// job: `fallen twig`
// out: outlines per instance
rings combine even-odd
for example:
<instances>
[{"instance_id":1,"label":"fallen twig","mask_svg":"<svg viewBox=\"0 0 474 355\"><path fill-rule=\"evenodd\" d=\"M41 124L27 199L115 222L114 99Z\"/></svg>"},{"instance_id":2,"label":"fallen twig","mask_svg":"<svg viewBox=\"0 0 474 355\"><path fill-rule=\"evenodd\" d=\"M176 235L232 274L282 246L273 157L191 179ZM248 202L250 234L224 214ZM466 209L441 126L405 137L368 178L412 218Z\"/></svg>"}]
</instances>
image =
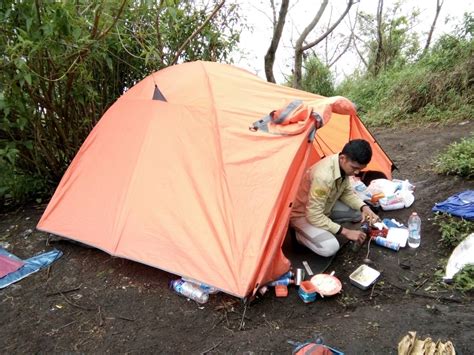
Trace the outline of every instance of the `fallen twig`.
<instances>
[{"instance_id":1,"label":"fallen twig","mask_svg":"<svg viewBox=\"0 0 474 355\"><path fill-rule=\"evenodd\" d=\"M415 291L422 287L429 279L430 278L427 278L419 284L414 290Z\"/></svg>"},{"instance_id":2,"label":"fallen twig","mask_svg":"<svg viewBox=\"0 0 474 355\"><path fill-rule=\"evenodd\" d=\"M98 309L99 325L101 327L102 327L104 323L104 319L103 318L101 308L99 304Z\"/></svg>"},{"instance_id":3,"label":"fallen twig","mask_svg":"<svg viewBox=\"0 0 474 355\"><path fill-rule=\"evenodd\" d=\"M77 304L71 301L62 293L60 293L62 297L63 297L66 302L72 306L85 310L90 311L97 309L95 308L85 307Z\"/></svg>"},{"instance_id":4,"label":"fallen twig","mask_svg":"<svg viewBox=\"0 0 474 355\"><path fill-rule=\"evenodd\" d=\"M47 297L53 296L55 295L64 294L72 292L79 290L80 290L82 284L77 287L70 289L67 290L54 292L46 294Z\"/></svg>"},{"instance_id":5,"label":"fallen twig","mask_svg":"<svg viewBox=\"0 0 474 355\"><path fill-rule=\"evenodd\" d=\"M388 283L398 289L416 296L424 297L433 299L440 300L448 301L458 303L462 303L462 300L460 300L456 298L451 298L449 297L432 295L415 291L395 284L389 281L387 281Z\"/></svg>"},{"instance_id":6,"label":"fallen twig","mask_svg":"<svg viewBox=\"0 0 474 355\"><path fill-rule=\"evenodd\" d=\"M56 329L56 331L58 331L71 325L77 322L77 320L75 320L62 326Z\"/></svg>"},{"instance_id":7,"label":"fallen twig","mask_svg":"<svg viewBox=\"0 0 474 355\"><path fill-rule=\"evenodd\" d=\"M208 330L206 331L209 332L216 328L217 326L218 325L227 317L223 315L217 322L215 322L213 326Z\"/></svg>"},{"instance_id":8,"label":"fallen twig","mask_svg":"<svg viewBox=\"0 0 474 355\"><path fill-rule=\"evenodd\" d=\"M206 354L218 347L223 341L222 340L220 341L216 344L214 345L210 348L200 353L200 355Z\"/></svg>"}]
</instances>

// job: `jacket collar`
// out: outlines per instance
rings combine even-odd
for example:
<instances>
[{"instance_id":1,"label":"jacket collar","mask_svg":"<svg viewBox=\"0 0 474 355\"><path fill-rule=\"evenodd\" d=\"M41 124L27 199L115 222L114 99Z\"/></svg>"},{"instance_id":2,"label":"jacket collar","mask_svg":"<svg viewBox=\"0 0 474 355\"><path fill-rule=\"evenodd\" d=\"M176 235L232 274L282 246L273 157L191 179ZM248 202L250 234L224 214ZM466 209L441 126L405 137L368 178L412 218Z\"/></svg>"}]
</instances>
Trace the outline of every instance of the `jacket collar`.
<instances>
[{"instance_id":1,"label":"jacket collar","mask_svg":"<svg viewBox=\"0 0 474 355\"><path fill-rule=\"evenodd\" d=\"M340 178L344 178L345 176L345 174L340 167L339 162L339 154L335 154L330 157L331 161L332 159L332 164L334 180L336 180Z\"/></svg>"}]
</instances>

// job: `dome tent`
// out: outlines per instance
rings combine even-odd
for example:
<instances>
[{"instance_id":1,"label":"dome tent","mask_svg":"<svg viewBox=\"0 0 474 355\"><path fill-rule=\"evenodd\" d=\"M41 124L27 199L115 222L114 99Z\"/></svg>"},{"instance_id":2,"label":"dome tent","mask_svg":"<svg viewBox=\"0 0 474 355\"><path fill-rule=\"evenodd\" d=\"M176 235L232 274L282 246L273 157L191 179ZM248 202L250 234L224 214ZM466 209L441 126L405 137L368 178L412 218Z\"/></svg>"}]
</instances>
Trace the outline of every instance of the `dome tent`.
<instances>
[{"instance_id":1,"label":"dome tent","mask_svg":"<svg viewBox=\"0 0 474 355\"><path fill-rule=\"evenodd\" d=\"M106 112L88 136L64 175L37 226L41 230L94 246L112 255L136 261L209 284L227 293L243 298L255 292L258 287L286 272L290 264L281 249L288 225L291 206L305 168L327 154L338 152L349 139L364 138L370 142L374 155L368 169L391 175L392 163L357 116L353 104L342 96L329 98L266 82L246 71L230 65L208 62L192 62L169 67L150 75L123 94ZM300 100L323 118L324 126L317 130L314 142L310 139L314 130L314 120L310 118L289 124L279 133L262 130L251 130L248 126L294 100Z\"/></svg>"}]
</instances>

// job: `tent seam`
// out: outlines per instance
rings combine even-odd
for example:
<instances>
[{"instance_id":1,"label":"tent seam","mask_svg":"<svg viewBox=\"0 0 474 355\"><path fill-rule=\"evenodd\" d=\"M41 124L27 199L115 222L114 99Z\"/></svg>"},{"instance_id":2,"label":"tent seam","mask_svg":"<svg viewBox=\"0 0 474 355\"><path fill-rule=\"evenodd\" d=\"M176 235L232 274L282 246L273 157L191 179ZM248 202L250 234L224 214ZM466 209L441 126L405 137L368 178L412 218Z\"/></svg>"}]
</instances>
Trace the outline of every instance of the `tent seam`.
<instances>
[{"instance_id":1,"label":"tent seam","mask_svg":"<svg viewBox=\"0 0 474 355\"><path fill-rule=\"evenodd\" d=\"M215 129L216 134L219 148L219 160L223 174L223 179L229 202L231 201L229 187L226 174L223 154L222 149L222 141L219 129ZM209 74L202 60L200 63L202 67L205 74L212 105L212 110L214 114L215 124L216 128L218 125L218 115L216 106L215 102L214 91L209 78ZM234 224L232 218L229 218L228 221L232 221L232 238L229 238L231 249L232 261L232 265L231 270L233 270L236 263L236 259L234 243L236 234ZM239 285L233 273L234 279L234 283L237 287ZM223 200L227 211L227 207L232 207L227 205L225 197ZM233 207L230 214L231 217L233 214ZM229 215L229 213L226 214Z\"/></svg>"}]
</instances>

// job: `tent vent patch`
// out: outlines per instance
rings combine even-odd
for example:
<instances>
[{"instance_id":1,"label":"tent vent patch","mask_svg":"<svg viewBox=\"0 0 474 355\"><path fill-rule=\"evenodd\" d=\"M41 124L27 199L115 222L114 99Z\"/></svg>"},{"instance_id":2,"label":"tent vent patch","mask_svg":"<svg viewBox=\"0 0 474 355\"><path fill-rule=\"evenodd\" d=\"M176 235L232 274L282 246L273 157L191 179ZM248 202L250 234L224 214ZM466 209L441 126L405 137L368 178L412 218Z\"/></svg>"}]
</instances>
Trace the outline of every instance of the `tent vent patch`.
<instances>
[{"instance_id":1,"label":"tent vent patch","mask_svg":"<svg viewBox=\"0 0 474 355\"><path fill-rule=\"evenodd\" d=\"M153 100L158 100L167 102L166 98L164 96L157 86L158 85L155 85L153 97Z\"/></svg>"}]
</instances>

